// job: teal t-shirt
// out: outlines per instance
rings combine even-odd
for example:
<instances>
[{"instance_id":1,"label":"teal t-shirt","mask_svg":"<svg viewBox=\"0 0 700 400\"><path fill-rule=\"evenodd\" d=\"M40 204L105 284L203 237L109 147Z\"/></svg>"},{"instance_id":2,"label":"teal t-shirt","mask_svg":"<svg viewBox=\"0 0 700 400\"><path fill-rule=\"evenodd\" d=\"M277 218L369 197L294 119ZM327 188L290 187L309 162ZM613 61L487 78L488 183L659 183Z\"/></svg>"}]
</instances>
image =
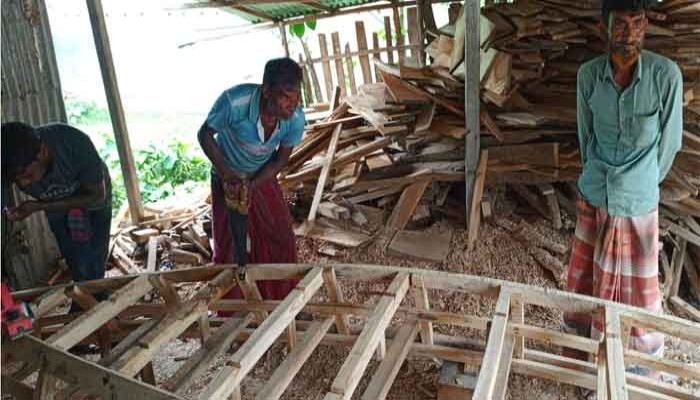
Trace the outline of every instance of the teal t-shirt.
<instances>
[{"instance_id":1,"label":"teal t-shirt","mask_svg":"<svg viewBox=\"0 0 700 400\"><path fill-rule=\"evenodd\" d=\"M273 155L279 146L292 147L299 144L303 133L305 118L302 108L298 107L292 117L286 120L280 120L274 132L266 142L259 115L262 86L257 84L240 84L224 91L216 101L207 117L207 125L217 132L215 139L229 166L236 171L247 175L251 175L258 171Z\"/></svg>"}]
</instances>

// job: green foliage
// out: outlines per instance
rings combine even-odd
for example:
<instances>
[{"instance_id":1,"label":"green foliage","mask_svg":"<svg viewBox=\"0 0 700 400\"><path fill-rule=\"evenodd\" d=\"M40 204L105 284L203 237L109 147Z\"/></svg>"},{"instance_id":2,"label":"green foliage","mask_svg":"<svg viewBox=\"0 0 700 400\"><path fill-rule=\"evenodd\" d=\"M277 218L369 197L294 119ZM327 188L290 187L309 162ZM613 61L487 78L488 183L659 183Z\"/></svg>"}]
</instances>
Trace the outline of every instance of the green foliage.
<instances>
[{"instance_id":1,"label":"green foliage","mask_svg":"<svg viewBox=\"0 0 700 400\"><path fill-rule=\"evenodd\" d=\"M75 125L84 125L109 122L110 119L108 110L98 107L94 101L86 101L67 98L65 101L65 107L69 123Z\"/></svg>"},{"instance_id":2,"label":"green foliage","mask_svg":"<svg viewBox=\"0 0 700 400\"><path fill-rule=\"evenodd\" d=\"M301 39L303 38L307 27L311 30L315 30L316 26L316 20L311 20L304 23L295 24L287 26L291 35L295 36Z\"/></svg>"},{"instance_id":3,"label":"green foliage","mask_svg":"<svg viewBox=\"0 0 700 400\"><path fill-rule=\"evenodd\" d=\"M210 165L208 161L202 157L191 155L192 151L187 144L176 141L165 147L160 147L153 144L144 149L139 149L134 152L136 167L142 199L145 203L158 201L174 194L178 188L190 189L198 182L206 181L209 175ZM113 208L116 212L126 199L126 194L115 143L113 138L105 137L105 146L101 149L100 154L110 170L113 188Z\"/></svg>"}]
</instances>

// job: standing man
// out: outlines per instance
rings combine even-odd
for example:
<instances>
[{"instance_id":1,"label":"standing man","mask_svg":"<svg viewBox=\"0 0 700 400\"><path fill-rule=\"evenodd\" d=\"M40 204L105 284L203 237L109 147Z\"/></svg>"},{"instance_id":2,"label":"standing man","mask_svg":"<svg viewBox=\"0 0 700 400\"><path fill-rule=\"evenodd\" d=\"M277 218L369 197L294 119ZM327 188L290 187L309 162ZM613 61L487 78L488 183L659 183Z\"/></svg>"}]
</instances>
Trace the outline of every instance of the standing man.
<instances>
[{"instance_id":1,"label":"standing man","mask_svg":"<svg viewBox=\"0 0 700 400\"><path fill-rule=\"evenodd\" d=\"M2 181L15 183L19 189L35 199L5 210L7 218L11 221L19 221L36 212L45 212L51 229L56 239L61 252L71 270L73 280L77 282L104 278L111 220L111 180L106 166L99 156L92 142L84 132L65 124L50 124L34 128L22 122L2 123Z\"/></svg>"},{"instance_id":2,"label":"standing man","mask_svg":"<svg viewBox=\"0 0 700 400\"><path fill-rule=\"evenodd\" d=\"M268 61L265 67L262 84L241 84L224 91L215 103L198 134L200 144L213 165L211 189L212 201L214 250L213 261L217 263L232 263L234 259L234 230L245 238L248 245L242 246L251 263L293 263L297 261L296 246L289 209L277 180L277 175L287 164L294 146L300 142L306 118L299 104L302 70L291 58L280 58ZM258 288L265 299L283 299L295 285L295 281L258 281ZM240 201L247 204L247 232L240 232L241 215L232 204ZM240 292L237 286L230 295L240 298Z\"/></svg>"},{"instance_id":3,"label":"standing man","mask_svg":"<svg viewBox=\"0 0 700 400\"><path fill-rule=\"evenodd\" d=\"M580 197L577 206L577 223L568 273L567 288L571 291L644 308L654 312L662 312L658 278L658 215L659 185L671 167L675 155L681 147L682 129L682 76L678 66L671 60L642 48L648 22L645 12L647 0L603 0L601 28L608 42L608 52L582 65L579 69L577 83L577 107L578 131L583 170L578 182ZM564 317L565 326L571 331L599 338L604 328L603 318L595 318L591 327L591 314L567 313ZM660 354L665 346L661 333L634 328L631 333L630 346L637 351L653 354ZM638 373L649 375L655 372L636 367ZM568 348L569 356L584 356Z\"/></svg>"}]
</instances>

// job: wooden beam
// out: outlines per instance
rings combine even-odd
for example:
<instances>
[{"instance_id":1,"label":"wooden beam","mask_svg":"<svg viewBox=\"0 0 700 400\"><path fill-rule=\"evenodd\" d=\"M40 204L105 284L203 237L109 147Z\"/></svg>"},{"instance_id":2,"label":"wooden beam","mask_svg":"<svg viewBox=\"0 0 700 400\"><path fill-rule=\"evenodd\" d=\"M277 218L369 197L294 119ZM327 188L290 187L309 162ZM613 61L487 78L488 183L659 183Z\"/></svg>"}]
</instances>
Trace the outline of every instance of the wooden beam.
<instances>
[{"instance_id":1,"label":"wooden beam","mask_svg":"<svg viewBox=\"0 0 700 400\"><path fill-rule=\"evenodd\" d=\"M465 188L466 210L472 210L471 202L474 198L477 165L479 164L480 130L480 22L481 13L479 0L466 0L464 6L466 33L464 50L465 76L464 96L465 100L464 112L466 133L465 138ZM468 230L475 221L471 221L472 213L467 212L466 226Z\"/></svg>"},{"instance_id":2,"label":"wooden beam","mask_svg":"<svg viewBox=\"0 0 700 400\"><path fill-rule=\"evenodd\" d=\"M107 367L111 365L118 359L128 350L134 346L145 334L158 324L159 320L155 319L152 319L144 322L137 328L132 331L115 346L108 355L102 358L98 362L98 364Z\"/></svg>"},{"instance_id":3,"label":"wooden beam","mask_svg":"<svg viewBox=\"0 0 700 400\"><path fill-rule=\"evenodd\" d=\"M112 319L142 296L152 289L152 287L147 276L142 276L132 280L131 282L111 295L109 299L98 304L84 313L71 323L65 326L47 340L47 343L61 349L65 350L69 349L100 328L107 322Z\"/></svg>"},{"instance_id":4,"label":"wooden beam","mask_svg":"<svg viewBox=\"0 0 700 400\"><path fill-rule=\"evenodd\" d=\"M342 123L337 123L333 131L326 153L319 178L317 182L311 206L307 219L311 224L315 221L319 205L320 205L324 189L332 168L338 143L342 129Z\"/></svg>"},{"instance_id":5,"label":"wooden beam","mask_svg":"<svg viewBox=\"0 0 700 400\"><path fill-rule=\"evenodd\" d=\"M378 302L374 310L367 320L364 328L332 384L330 392L326 394L325 400L337 398L350 399L370 359L393 315L403 299L409 287L409 275L400 271L396 276L385 293Z\"/></svg>"},{"instance_id":6,"label":"wooden beam","mask_svg":"<svg viewBox=\"0 0 700 400\"><path fill-rule=\"evenodd\" d=\"M214 378L199 397L200 400L225 400L231 395L258 360L304 306L309 299L313 296L323 283L322 268L313 268L297 285L268 318L259 326L253 334L239 349L232 357L228 363Z\"/></svg>"},{"instance_id":7,"label":"wooden beam","mask_svg":"<svg viewBox=\"0 0 700 400\"><path fill-rule=\"evenodd\" d=\"M179 396L139 381L79 357L68 352L47 344L32 336L28 335L13 341L11 345L3 345L3 354L10 354L16 359L26 361L35 360L40 354L44 355L43 371L59 379L79 385L81 391L107 399L125 400L129 399L182 400Z\"/></svg>"},{"instance_id":8,"label":"wooden beam","mask_svg":"<svg viewBox=\"0 0 700 400\"><path fill-rule=\"evenodd\" d=\"M377 368L367 388L363 394L362 400L383 400L388 393L398 373L400 368L407 356L411 346L418 332L418 325L414 322L406 322L399 330L387 352L386 356Z\"/></svg>"},{"instance_id":9,"label":"wooden beam","mask_svg":"<svg viewBox=\"0 0 700 400\"><path fill-rule=\"evenodd\" d=\"M147 248L147 253L146 272L155 272L156 270L157 257L158 237L154 236L149 238Z\"/></svg>"},{"instance_id":10,"label":"wooden beam","mask_svg":"<svg viewBox=\"0 0 700 400\"><path fill-rule=\"evenodd\" d=\"M420 68L425 66L425 54L424 50L425 40L424 15L424 1L418 0L416 8L416 41L419 46L416 51L418 64Z\"/></svg>"},{"instance_id":11,"label":"wooden beam","mask_svg":"<svg viewBox=\"0 0 700 400\"><path fill-rule=\"evenodd\" d=\"M178 394L183 395L195 380L207 371L215 359L230 349L233 342L248 325L254 320L254 316L251 312L241 319L231 318L223 325L217 329L197 352L188 358L188 360L164 383L163 387Z\"/></svg>"},{"instance_id":12,"label":"wooden beam","mask_svg":"<svg viewBox=\"0 0 700 400\"><path fill-rule=\"evenodd\" d=\"M130 143L124 110L122 105L106 24L101 0L86 0L97 54L114 132L116 145L119 157L132 221L137 224L143 219L144 213L135 165Z\"/></svg>"},{"instance_id":13,"label":"wooden beam","mask_svg":"<svg viewBox=\"0 0 700 400\"><path fill-rule=\"evenodd\" d=\"M428 292L426 288L422 277L418 275L412 275L411 278L413 295L417 308L426 312L430 312L430 306ZM432 323L427 321L419 321L420 328L421 340L424 344L432 345L434 342L434 333Z\"/></svg>"},{"instance_id":14,"label":"wooden beam","mask_svg":"<svg viewBox=\"0 0 700 400\"><path fill-rule=\"evenodd\" d=\"M323 277L329 300L334 303L341 303L345 301L342 291L337 281L334 269L330 267L326 267L323 271ZM348 313L337 313L335 319L336 328L339 333L346 335L350 334L349 323L349 317Z\"/></svg>"},{"instance_id":15,"label":"wooden beam","mask_svg":"<svg viewBox=\"0 0 700 400\"><path fill-rule=\"evenodd\" d=\"M507 329L511 293L507 289L501 288L495 308L490 330L484 355L479 372L477 384L473 396L473 400L485 400L492 399L495 391L496 381L502 356Z\"/></svg>"},{"instance_id":16,"label":"wooden beam","mask_svg":"<svg viewBox=\"0 0 700 400\"><path fill-rule=\"evenodd\" d=\"M608 374L607 378L609 391L608 392L610 400L624 400L628 399L628 391L625 376L624 351L622 346L621 337L621 324L619 315L615 310L609 309L605 309L605 338Z\"/></svg>"},{"instance_id":17,"label":"wooden beam","mask_svg":"<svg viewBox=\"0 0 700 400\"><path fill-rule=\"evenodd\" d=\"M183 306L175 312L168 314L153 328L137 341L137 345L129 349L115 362L110 367L127 376L134 376L146 366L152 359L155 354L160 348L164 344L175 339L199 318L202 312L206 312L206 303L202 301L192 301Z\"/></svg>"},{"instance_id":18,"label":"wooden beam","mask_svg":"<svg viewBox=\"0 0 700 400\"><path fill-rule=\"evenodd\" d=\"M282 23L281 21L277 23L280 34L281 42L284 50L285 56L285 57L289 58L290 56L289 46L287 36L286 28L283 22Z\"/></svg>"},{"instance_id":19,"label":"wooden beam","mask_svg":"<svg viewBox=\"0 0 700 400\"><path fill-rule=\"evenodd\" d=\"M302 341L294 350L290 352L282 363L277 368L264 387L256 395L256 400L274 400L279 399L294 377L302 367L311 354L321 341L330 327L333 323L333 318L327 318L323 320L315 322L305 331Z\"/></svg>"},{"instance_id":20,"label":"wooden beam","mask_svg":"<svg viewBox=\"0 0 700 400\"><path fill-rule=\"evenodd\" d=\"M358 52L368 51L368 45L366 33L363 21L359 20L355 22L355 26L358 48ZM363 79L364 84L372 83L372 76L370 64L368 55L364 55L359 57L362 73Z\"/></svg>"},{"instance_id":21,"label":"wooden beam","mask_svg":"<svg viewBox=\"0 0 700 400\"><path fill-rule=\"evenodd\" d=\"M493 400L505 400L507 392L510 372L516 340L515 336L510 333L506 334L501 356L496 377L497 384L494 390Z\"/></svg>"},{"instance_id":22,"label":"wooden beam","mask_svg":"<svg viewBox=\"0 0 700 400\"><path fill-rule=\"evenodd\" d=\"M15 400L32 400L34 397L34 388L33 388L18 380L9 375L2 374L1 383L1 390L3 394L9 395Z\"/></svg>"}]
</instances>

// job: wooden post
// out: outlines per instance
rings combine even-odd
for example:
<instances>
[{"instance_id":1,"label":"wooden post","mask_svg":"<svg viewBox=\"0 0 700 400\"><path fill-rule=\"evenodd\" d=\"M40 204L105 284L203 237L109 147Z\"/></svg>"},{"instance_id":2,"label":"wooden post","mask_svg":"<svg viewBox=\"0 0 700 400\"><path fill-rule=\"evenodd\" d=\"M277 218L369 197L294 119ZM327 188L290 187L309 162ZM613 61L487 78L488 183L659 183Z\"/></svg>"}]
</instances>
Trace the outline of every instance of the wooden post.
<instances>
[{"instance_id":1,"label":"wooden post","mask_svg":"<svg viewBox=\"0 0 700 400\"><path fill-rule=\"evenodd\" d=\"M479 99L480 85L480 2L476 0L466 0L465 5L465 22L466 26L465 51L465 122L466 129L465 142L465 161L466 211L471 210L471 203L473 199L473 195L476 170L479 159L480 137L480 103ZM471 213L466 212L467 219L466 223L467 229L475 222L471 220Z\"/></svg>"},{"instance_id":2,"label":"wooden post","mask_svg":"<svg viewBox=\"0 0 700 400\"><path fill-rule=\"evenodd\" d=\"M304 64L302 67L303 88L305 104L308 108L313 102L313 92L312 92L310 79L308 71L308 65ZM302 64L303 62L303 56L299 53L299 63Z\"/></svg>"},{"instance_id":3,"label":"wooden post","mask_svg":"<svg viewBox=\"0 0 700 400\"><path fill-rule=\"evenodd\" d=\"M393 44L392 43L391 25L391 21L389 16L384 16L384 25L386 40L386 47L391 48ZM387 64L394 64L394 60L393 51L387 49Z\"/></svg>"},{"instance_id":4,"label":"wooden post","mask_svg":"<svg viewBox=\"0 0 700 400\"><path fill-rule=\"evenodd\" d=\"M362 21L356 21L355 23L357 40L358 46L358 51L366 51L368 48L367 43L367 39L364 24ZM359 56L362 72L363 78L363 82L367 84L372 82L372 78L370 64L368 54L363 56Z\"/></svg>"},{"instance_id":5,"label":"wooden post","mask_svg":"<svg viewBox=\"0 0 700 400\"><path fill-rule=\"evenodd\" d=\"M278 25L283 48L285 52L285 57L290 57L290 55L287 36L286 34L285 25L283 21L279 21Z\"/></svg>"},{"instance_id":6,"label":"wooden post","mask_svg":"<svg viewBox=\"0 0 700 400\"><path fill-rule=\"evenodd\" d=\"M124 113L117 81L101 0L86 0L97 54L108 104L124 181L131 218L134 223L140 222L143 218L144 213L139 186Z\"/></svg>"},{"instance_id":7,"label":"wooden post","mask_svg":"<svg viewBox=\"0 0 700 400\"><path fill-rule=\"evenodd\" d=\"M345 76L342 59L342 53L339 36L338 32L333 32L332 35L333 55L336 56L335 61L336 73L338 84L341 90L341 95L345 96L347 92L346 87L346 83Z\"/></svg>"},{"instance_id":8,"label":"wooden post","mask_svg":"<svg viewBox=\"0 0 700 400\"><path fill-rule=\"evenodd\" d=\"M419 43L418 22L418 7L407 7L407 29L409 41L410 45L415 45ZM418 60L420 56L420 49L412 48L411 51L411 60Z\"/></svg>"}]
</instances>

